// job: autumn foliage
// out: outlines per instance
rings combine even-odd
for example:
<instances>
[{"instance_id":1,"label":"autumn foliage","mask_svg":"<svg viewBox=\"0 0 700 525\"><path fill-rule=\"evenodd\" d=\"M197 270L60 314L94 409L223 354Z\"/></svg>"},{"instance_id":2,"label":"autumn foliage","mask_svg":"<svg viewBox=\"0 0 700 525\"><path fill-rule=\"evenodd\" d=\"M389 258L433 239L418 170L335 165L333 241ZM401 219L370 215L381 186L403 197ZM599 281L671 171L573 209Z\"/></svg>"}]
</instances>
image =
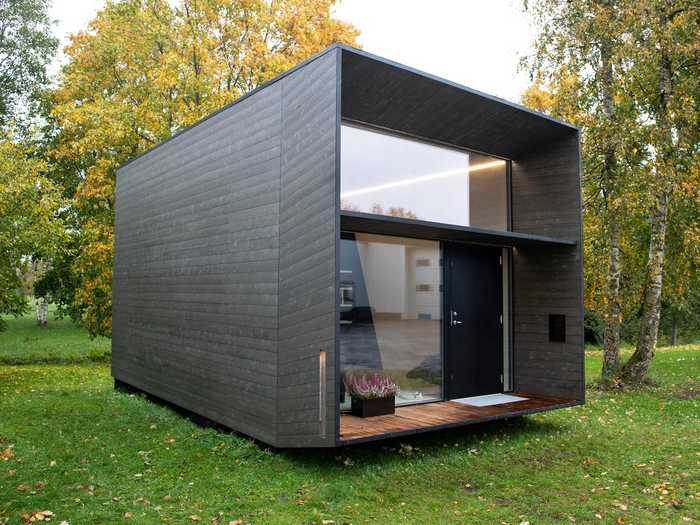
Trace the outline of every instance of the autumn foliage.
<instances>
[{"instance_id":1,"label":"autumn foliage","mask_svg":"<svg viewBox=\"0 0 700 525\"><path fill-rule=\"evenodd\" d=\"M65 51L68 61L61 74L60 85L52 94L52 121L58 133L51 155L59 173L55 175L76 189L71 196L73 216L80 233L71 265L79 284L73 295L73 310L78 313L92 334L111 334L111 274L112 270L115 173L120 165L304 59L335 42L354 44L358 32L351 26L330 17L335 0L198 0L182 0L175 5L165 0L109 1L90 23L88 29L73 36Z\"/></svg>"}]
</instances>

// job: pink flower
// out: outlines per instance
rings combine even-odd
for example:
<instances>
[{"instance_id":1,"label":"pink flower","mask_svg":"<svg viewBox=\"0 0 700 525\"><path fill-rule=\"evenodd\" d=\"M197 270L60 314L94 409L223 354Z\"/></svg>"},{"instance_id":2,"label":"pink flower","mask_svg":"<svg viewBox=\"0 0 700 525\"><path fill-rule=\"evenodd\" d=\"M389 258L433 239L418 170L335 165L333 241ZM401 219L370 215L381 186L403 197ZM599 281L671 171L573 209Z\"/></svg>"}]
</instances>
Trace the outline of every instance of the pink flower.
<instances>
[{"instance_id":1,"label":"pink flower","mask_svg":"<svg viewBox=\"0 0 700 525\"><path fill-rule=\"evenodd\" d=\"M350 371L345 374L344 378L344 382L346 390L352 397L360 399L377 399L391 397L397 395L401 389L398 386L389 375L378 372L362 372Z\"/></svg>"}]
</instances>

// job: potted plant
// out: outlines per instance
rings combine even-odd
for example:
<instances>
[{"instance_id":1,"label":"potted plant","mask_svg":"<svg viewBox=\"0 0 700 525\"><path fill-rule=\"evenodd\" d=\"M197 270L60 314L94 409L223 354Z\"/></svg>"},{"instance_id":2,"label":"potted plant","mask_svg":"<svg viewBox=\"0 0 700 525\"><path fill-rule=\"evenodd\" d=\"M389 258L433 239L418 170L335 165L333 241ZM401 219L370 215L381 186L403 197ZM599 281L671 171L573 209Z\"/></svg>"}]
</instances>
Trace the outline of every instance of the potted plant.
<instances>
[{"instance_id":1,"label":"potted plant","mask_svg":"<svg viewBox=\"0 0 700 525\"><path fill-rule=\"evenodd\" d=\"M388 374L376 372L347 372L344 377L345 389L351 397L351 411L353 415L364 418L373 416L394 414L395 404L395 397L400 391L399 387Z\"/></svg>"}]
</instances>

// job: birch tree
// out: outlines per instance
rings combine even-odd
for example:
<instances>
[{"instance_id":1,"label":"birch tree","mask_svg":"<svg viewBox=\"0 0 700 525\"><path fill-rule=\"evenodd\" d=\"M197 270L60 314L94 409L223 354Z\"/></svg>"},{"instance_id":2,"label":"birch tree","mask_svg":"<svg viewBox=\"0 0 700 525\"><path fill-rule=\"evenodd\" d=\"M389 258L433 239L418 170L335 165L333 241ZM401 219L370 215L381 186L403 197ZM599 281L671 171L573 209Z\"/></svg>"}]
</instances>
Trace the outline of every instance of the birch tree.
<instances>
[{"instance_id":1,"label":"birch tree","mask_svg":"<svg viewBox=\"0 0 700 525\"><path fill-rule=\"evenodd\" d=\"M535 16L540 32L531 68L536 82L524 97L525 102L578 124L583 131L584 203L587 306L605 312L603 378L607 383L645 383L658 338L669 230L680 247L697 231L693 213L673 213L683 208L679 188L683 188L683 199L697 199L698 129L700 18L698 4L684 0L541 0L528 7ZM621 366L619 355L620 323L623 315L640 316L636 349L628 362ZM684 272L674 274L674 300L684 297L688 279L697 274L692 265L683 264ZM671 217L682 218L675 223L670 222ZM539 90L547 94L532 95Z\"/></svg>"},{"instance_id":2,"label":"birch tree","mask_svg":"<svg viewBox=\"0 0 700 525\"><path fill-rule=\"evenodd\" d=\"M649 0L630 3L631 63L630 75L635 87L635 97L650 120L645 125L652 159L650 163L651 189L651 207L649 217L650 237L639 334L635 351L620 373L620 381L637 383L646 381L649 368L657 344L666 256L667 236L669 228L669 211L674 195L674 190L698 161L698 127L700 123L698 99L700 76L700 6L693 2L673 0Z\"/></svg>"},{"instance_id":3,"label":"birch tree","mask_svg":"<svg viewBox=\"0 0 700 525\"><path fill-rule=\"evenodd\" d=\"M534 55L527 62L536 83L524 94L523 103L574 123L582 129L584 212L586 225L587 271L588 283L594 290L593 295L604 302L603 377L610 380L621 366L619 357L621 312L621 232L628 213L624 190L629 187L640 162L640 149L634 105L627 92L624 54L626 22L625 14L613 0L544 0L526 5L540 28ZM550 93L549 97L535 96L543 89ZM602 266L607 271L597 273Z\"/></svg>"}]
</instances>

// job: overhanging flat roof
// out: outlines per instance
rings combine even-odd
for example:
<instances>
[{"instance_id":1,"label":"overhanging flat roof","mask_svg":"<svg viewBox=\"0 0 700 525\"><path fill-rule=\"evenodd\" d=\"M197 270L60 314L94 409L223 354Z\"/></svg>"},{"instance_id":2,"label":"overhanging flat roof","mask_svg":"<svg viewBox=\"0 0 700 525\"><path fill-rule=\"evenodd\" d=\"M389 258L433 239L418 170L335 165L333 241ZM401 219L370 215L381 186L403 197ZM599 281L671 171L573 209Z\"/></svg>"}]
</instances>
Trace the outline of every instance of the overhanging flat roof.
<instances>
[{"instance_id":1,"label":"overhanging flat roof","mask_svg":"<svg viewBox=\"0 0 700 525\"><path fill-rule=\"evenodd\" d=\"M505 158L515 159L540 145L579 132L576 127L516 104L347 46L339 46L342 50L342 118L353 120Z\"/></svg>"},{"instance_id":2,"label":"overhanging flat roof","mask_svg":"<svg viewBox=\"0 0 700 525\"><path fill-rule=\"evenodd\" d=\"M531 246L577 246L576 240L559 239L543 236L505 231L497 231L461 226L388 216L383 216L358 212L340 211L341 229L357 232L399 236L405 237L433 239L443 241L466 242L508 247Z\"/></svg>"},{"instance_id":3,"label":"overhanging flat roof","mask_svg":"<svg viewBox=\"0 0 700 525\"><path fill-rule=\"evenodd\" d=\"M300 69L329 52L339 50L342 54L342 96L341 105L342 117L450 144L488 154L514 159L539 144L579 131L576 127L525 107L343 44L334 44L188 126L176 132L171 136L121 165L120 169L202 123Z\"/></svg>"}]
</instances>

